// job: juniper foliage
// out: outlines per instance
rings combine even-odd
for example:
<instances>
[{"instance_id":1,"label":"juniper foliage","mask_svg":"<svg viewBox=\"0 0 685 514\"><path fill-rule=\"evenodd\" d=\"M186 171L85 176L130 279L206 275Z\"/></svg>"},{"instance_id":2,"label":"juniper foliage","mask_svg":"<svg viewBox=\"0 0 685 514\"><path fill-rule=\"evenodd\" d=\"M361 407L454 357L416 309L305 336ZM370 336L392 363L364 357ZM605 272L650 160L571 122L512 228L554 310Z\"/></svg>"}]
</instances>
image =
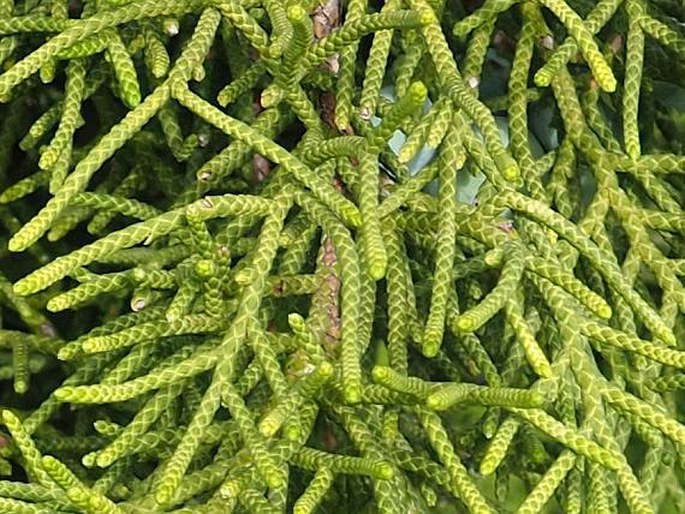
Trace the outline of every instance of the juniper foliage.
<instances>
[{"instance_id":1,"label":"juniper foliage","mask_svg":"<svg viewBox=\"0 0 685 514\"><path fill-rule=\"evenodd\" d=\"M5 428L0 447L0 511L22 513L378 512L383 513L685 512L685 298L684 11L676 0L469 0L307 1L294 0L1 0L0 5L0 186L1 420Z\"/></svg>"}]
</instances>

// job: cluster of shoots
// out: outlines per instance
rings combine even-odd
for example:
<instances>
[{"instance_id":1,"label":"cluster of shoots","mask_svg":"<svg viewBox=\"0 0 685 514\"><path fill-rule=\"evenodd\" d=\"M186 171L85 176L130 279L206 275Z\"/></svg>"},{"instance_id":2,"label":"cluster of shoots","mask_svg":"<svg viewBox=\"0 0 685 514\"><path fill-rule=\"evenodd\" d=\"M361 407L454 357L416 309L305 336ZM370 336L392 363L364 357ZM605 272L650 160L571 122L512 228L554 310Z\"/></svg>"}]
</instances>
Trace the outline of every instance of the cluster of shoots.
<instances>
[{"instance_id":1,"label":"cluster of shoots","mask_svg":"<svg viewBox=\"0 0 685 514\"><path fill-rule=\"evenodd\" d=\"M685 102L685 16L677 0L386 0L0 0L0 423L0 513L283 513L664 513L685 513Z\"/></svg>"}]
</instances>

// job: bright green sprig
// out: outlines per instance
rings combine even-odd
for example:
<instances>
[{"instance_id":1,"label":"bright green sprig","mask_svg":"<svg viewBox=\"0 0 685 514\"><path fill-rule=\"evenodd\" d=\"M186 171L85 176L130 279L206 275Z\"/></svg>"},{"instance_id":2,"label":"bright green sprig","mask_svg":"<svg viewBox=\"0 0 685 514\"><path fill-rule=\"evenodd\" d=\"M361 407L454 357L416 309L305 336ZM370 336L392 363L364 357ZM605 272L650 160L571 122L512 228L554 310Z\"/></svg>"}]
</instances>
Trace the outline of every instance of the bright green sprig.
<instances>
[{"instance_id":1,"label":"bright green sprig","mask_svg":"<svg viewBox=\"0 0 685 514\"><path fill-rule=\"evenodd\" d=\"M103 211L117 212L134 218L144 220L153 218L161 213L158 209L137 200L123 198L102 193L82 192L75 196L72 201L74 205L94 208Z\"/></svg>"},{"instance_id":2,"label":"bright green sprig","mask_svg":"<svg viewBox=\"0 0 685 514\"><path fill-rule=\"evenodd\" d=\"M640 154L640 140L638 122L638 112L642 75L644 52L644 34L641 25L641 18L645 16L641 0L627 0L624 5L629 18L629 23L626 47L626 74L624 83L623 106L624 139L627 153L633 159L638 158Z\"/></svg>"},{"instance_id":3,"label":"bright green sprig","mask_svg":"<svg viewBox=\"0 0 685 514\"><path fill-rule=\"evenodd\" d=\"M619 270L610 259L603 258L602 253L597 246L584 236L570 223L561 216L532 200L521 201L517 193L510 192L503 195L503 201L513 208L523 211L527 215L544 223L564 238L592 261L598 271L602 273L604 277L644 320L647 325L659 337L669 344L673 343L675 339L670 329L666 327L663 321L645 301L631 288L626 284Z\"/></svg>"},{"instance_id":4,"label":"bright green sprig","mask_svg":"<svg viewBox=\"0 0 685 514\"><path fill-rule=\"evenodd\" d=\"M520 506L516 512L520 514L532 514L540 512L550 498L573 467L578 457L572 451L564 451L557 459L545 474L525 500Z\"/></svg>"},{"instance_id":5,"label":"bright green sprig","mask_svg":"<svg viewBox=\"0 0 685 514\"><path fill-rule=\"evenodd\" d=\"M180 485L181 479L186 472L191 461L200 444L203 432L210 424L220 406L221 395L226 377L220 374L221 368L217 368L212 380L190 422L186 433L165 466L162 474L157 478L155 490L155 499L159 505L164 505L170 502Z\"/></svg>"},{"instance_id":6,"label":"bright green sprig","mask_svg":"<svg viewBox=\"0 0 685 514\"><path fill-rule=\"evenodd\" d=\"M67 178L55 195L40 212L16 234L12 238L9 245L11 251L22 251L38 239L42 235L75 195L81 191L90 178L111 155L125 143L129 136L138 131L166 101L169 93L167 87L160 87L127 115L122 122L114 127L85 158L81 161Z\"/></svg>"},{"instance_id":7,"label":"bright green sprig","mask_svg":"<svg viewBox=\"0 0 685 514\"><path fill-rule=\"evenodd\" d=\"M387 264L387 253L381 235L380 219L378 215L378 185L377 160L369 153L365 153L360 156L359 169L359 206L363 221L360 230L360 237L364 239L363 254L369 276L374 280L379 280L385 276Z\"/></svg>"},{"instance_id":8,"label":"bright green sprig","mask_svg":"<svg viewBox=\"0 0 685 514\"><path fill-rule=\"evenodd\" d=\"M420 379L413 377L407 377L388 367L382 366L376 366L373 370L373 377L374 381L396 391L416 396L420 398L426 397L430 392L432 388L432 384L424 382Z\"/></svg>"},{"instance_id":9,"label":"bright green sprig","mask_svg":"<svg viewBox=\"0 0 685 514\"><path fill-rule=\"evenodd\" d=\"M541 3L557 16L567 29L576 42L581 52L588 63L598 83L603 90L610 92L616 91L616 80L611 69L602 55L594 40L593 35L587 28L575 11L569 7L565 1L561 0L541 0Z\"/></svg>"},{"instance_id":10,"label":"bright green sprig","mask_svg":"<svg viewBox=\"0 0 685 514\"><path fill-rule=\"evenodd\" d=\"M584 456L610 469L614 470L619 468L621 464L621 458L614 452L612 452L600 446L583 435L559 422L541 410L533 409L507 408L512 412L570 448L579 454Z\"/></svg>"},{"instance_id":11,"label":"bright green sprig","mask_svg":"<svg viewBox=\"0 0 685 514\"><path fill-rule=\"evenodd\" d=\"M360 268L359 259L350 234L340 222L312 198L298 194L297 201L312 218L316 219L331 238L341 263L345 263L341 269L342 288L341 295L341 308L345 314L341 319L342 371L345 397L351 402L358 402L361 398L362 391L359 346L357 342L359 321Z\"/></svg>"},{"instance_id":12,"label":"bright green sprig","mask_svg":"<svg viewBox=\"0 0 685 514\"><path fill-rule=\"evenodd\" d=\"M237 101L243 95L255 87L266 71L264 63L259 61L222 89L217 96L217 101L223 108Z\"/></svg>"},{"instance_id":13,"label":"bright green sprig","mask_svg":"<svg viewBox=\"0 0 685 514\"><path fill-rule=\"evenodd\" d=\"M51 487L54 483L48 472L44 468L42 461L42 456L23 424L18 417L8 410L2 410L2 422L7 427L13 439L13 443L19 450L23 456L26 468L31 479L46 487Z\"/></svg>"},{"instance_id":14,"label":"bright green sprig","mask_svg":"<svg viewBox=\"0 0 685 514\"><path fill-rule=\"evenodd\" d=\"M552 370L548 359L535 337L535 336L524 316L522 305L523 295L520 286L511 297L505 302L505 310L507 318L507 322L516 335L518 341L521 345L530 364L534 371L542 378L548 378L552 376Z\"/></svg>"},{"instance_id":15,"label":"bright green sprig","mask_svg":"<svg viewBox=\"0 0 685 514\"><path fill-rule=\"evenodd\" d=\"M107 54L110 60L120 88L122 99L127 107L134 108L140 103L141 96L140 89L134 64L120 36L115 30L108 34Z\"/></svg>"},{"instance_id":16,"label":"bright green sprig","mask_svg":"<svg viewBox=\"0 0 685 514\"><path fill-rule=\"evenodd\" d=\"M29 348L26 340L22 338L17 338L14 343L12 350L12 361L14 375L13 380L13 386L16 393L23 394L27 392L29 388L30 375L29 362Z\"/></svg>"},{"instance_id":17,"label":"bright green sprig","mask_svg":"<svg viewBox=\"0 0 685 514\"><path fill-rule=\"evenodd\" d=\"M0 76L0 96L7 97L13 88L34 73L57 52L96 32L137 19L147 17L151 18L178 13L191 12L203 3L199 2L182 2L176 1L166 2L163 6L152 1L141 1L131 5L112 10L106 10L74 23L69 23L66 29L18 63L9 71Z\"/></svg>"},{"instance_id":18,"label":"bright green sprig","mask_svg":"<svg viewBox=\"0 0 685 514\"><path fill-rule=\"evenodd\" d=\"M578 44L573 36L569 36L556 50L547 62L534 76L535 82L538 86L548 86L554 77L578 49ZM624 0L600 0L590 12L585 21L585 26L591 34L596 34L610 19Z\"/></svg>"},{"instance_id":19,"label":"bright green sprig","mask_svg":"<svg viewBox=\"0 0 685 514\"><path fill-rule=\"evenodd\" d=\"M223 0L215 2L217 8L223 17L230 21L245 37L258 52L262 55L268 55L269 38L266 33L244 7L234 0Z\"/></svg>"},{"instance_id":20,"label":"bright green sprig","mask_svg":"<svg viewBox=\"0 0 685 514\"><path fill-rule=\"evenodd\" d=\"M661 44L679 53L685 48L685 38L668 25L653 17L649 16L643 16L640 24L643 30L649 35L655 39Z\"/></svg>"},{"instance_id":21,"label":"bright green sprig","mask_svg":"<svg viewBox=\"0 0 685 514\"><path fill-rule=\"evenodd\" d=\"M499 426L497 431L491 440L480 464L480 472L484 475L491 475L499 467L506 456L512 442L520 426L520 422L513 417L509 417Z\"/></svg>"},{"instance_id":22,"label":"bright green sprig","mask_svg":"<svg viewBox=\"0 0 685 514\"><path fill-rule=\"evenodd\" d=\"M20 180L3 191L0 195L0 204L6 204L11 203L33 193L35 191L42 186L48 183L49 174L42 171L36 173Z\"/></svg>"},{"instance_id":23,"label":"bright green sprig","mask_svg":"<svg viewBox=\"0 0 685 514\"><path fill-rule=\"evenodd\" d=\"M105 385L100 384L92 385L65 385L55 391L54 395L56 400L64 402L87 403L118 402L137 397L149 391L161 388L172 383L177 380L179 376L194 376L212 368L216 364L217 358L216 352L214 348L203 351L199 351L191 356L186 354L182 360L175 359L156 368L146 375L119 384Z\"/></svg>"},{"instance_id":24,"label":"bright green sprig","mask_svg":"<svg viewBox=\"0 0 685 514\"><path fill-rule=\"evenodd\" d=\"M340 455L336 455L327 453L303 446L293 458L295 464L304 468L312 470L324 469L328 469L333 472L338 473L360 474L369 476L376 479L384 480L388 480L392 478L394 474L394 470L391 464L386 461Z\"/></svg>"},{"instance_id":25,"label":"bright green sprig","mask_svg":"<svg viewBox=\"0 0 685 514\"><path fill-rule=\"evenodd\" d=\"M309 187L325 205L329 207L345 221L353 226L357 226L361 223L358 209L347 200L342 197L318 177L314 176L306 167L285 150L241 122L233 119L222 113L192 93L184 87L178 87L174 93L179 102L228 134L243 140L261 154L284 166L299 180Z\"/></svg>"},{"instance_id":26,"label":"bright green sprig","mask_svg":"<svg viewBox=\"0 0 685 514\"><path fill-rule=\"evenodd\" d=\"M297 76L303 75L306 70L319 64L341 48L356 41L366 34L385 29L391 29L414 28L427 19L410 10L398 10L383 13L369 14L345 24L340 29L321 39L311 47L302 59L307 67L301 66Z\"/></svg>"},{"instance_id":27,"label":"bright green sprig","mask_svg":"<svg viewBox=\"0 0 685 514\"><path fill-rule=\"evenodd\" d=\"M685 440L685 426L679 423L654 407L630 394L620 390L614 386L605 385L605 389L602 393L609 403L620 409L639 417L655 428L659 430L679 444L683 444Z\"/></svg>"},{"instance_id":28,"label":"bright green sprig","mask_svg":"<svg viewBox=\"0 0 685 514\"><path fill-rule=\"evenodd\" d=\"M420 82L416 82L410 86L406 95L401 98L395 103L390 111L382 120L379 126L375 128L371 136L369 145L370 149L379 150L381 146L385 144L388 139L405 119L413 114L424 105L427 93L427 90L424 84Z\"/></svg>"},{"instance_id":29,"label":"bright green sprig","mask_svg":"<svg viewBox=\"0 0 685 514\"><path fill-rule=\"evenodd\" d=\"M329 380L333 373L333 368L329 363L325 361L318 365L316 369L298 381L288 392L284 392L285 395L280 402L263 417L258 424L259 430L264 437L269 437L273 436L293 413L313 396L317 390L323 386L327 380Z\"/></svg>"},{"instance_id":30,"label":"bright green sprig","mask_svg":"<svg viewBox=\"0 0 685 514\"><path fill-rule=\"evenodd\" d=\"M375 112L390 52L393 34L393 29L379 30L374 34L374 38L366 65L365 74L359 103L360 107L360 114L363 119L369 119L371 115ZM381 12L387 13L395 10L399 8L399 2L392 0L384 3Z\"/></svg>"},{"instance_id":31,"label":"bright green sprig","mask_svg":"<svg viewBox=\"0 0 685 514\"><path fill-rule=\"evenodd\" d=\"M157 322L141 324L126 330L109 335L97 336L86 339L81 344L83 351L87 353L94 353L114 350L137 344L138 342L163 337L193 333L209 333L217 331L222 327L223 323L209 316L199 314L186 316L166 325L160 327Z\"/></svg>"},{"instance_id":32,"label":"bright green sprig","mask_svg":"<svg viewBox=\"0 0 685 514\"><path fill-rule=\"evenodd\" d=\"M464 313L458 315L452 322L458 331L463 332L474 332L484 324L505 305L508 298L514 293L523 273L524 261L520 253L515 248L513 253L507 260L502 270L502 273L499 281L493 290L488 294L484 300L475 307Z\"/></svg>"},{"instance_id":33,"label":"bright green sprig","mask_svg":"<svg viewBox=\"0 0 685 514\"><path fill-rule=\"evenodd\" d=\"M449 122L451 111L449 99L442 98L432 106L430 111L425 115L416 123L399 153L398 158L401 163L407 163L417 154L424 144L428 145L429 147L436 148L442 139L434 135L429 143L428 138L433 134L442 132L443 138ZM435 125L439 125L439 129L435 129Z\"/></svg>"},{"instance_id":34,"label":"bright green sprig","mask_svg":"<svg viewBox=\"0 0 685 514\"><path fill-rule=\"evenodd\" d=\"M473 401L482 405L496 405L525 408L538 408L544 404L544 397L539 393L527 390L501 387L484 387L465 383L459 384L450 384L433 388L426 400L427 406L435 410L446 410L458 403L465 401Z\"/></svg>"},{"instance_id":35,"label":"bright green sprig","mask_svg":"<svg viewBox=\"0 0 685 514\"><path fill-rule=\"evenodd\" d=\"M471 32L487 23L492 21L501 13L509 9L517 0L486 0L481 8L458 22L454 24L452 32L457 37L463 39Z\"/></svg>"},{"instance_id":36,"label":"bright green sprig","mask_svg":"<svg viewBox=\"0 0 685 514\"><path fill-rule=\"evenodd\" d=\"M349 130L352 111L352 102L354 94L354 87L356 67L356 56L358 49L358 43L355 42L344 47L341 51L339 57L339 66L336 93L335 122L339 130L343 132ZM350 0L347 6L345 22L349 23L362 18L368 8L366 0Z\"/></svg>"},{"instance_id":37,"label":"bright green sprig","mask_svg":"<svg viewBox=\"0 0 685 514\"><path fill-rule=\"evenodd\" d=\"M329 467L320 467L316 472L313 478L305 490L295 503L293 509L294 514L308 514L313 513L317 506L323 499L329 490L333 483L335 476Z\"/></svg>"},{"instance_id":38,"label":"bright green sprig","mask_svg":"<svg viewBox=\"0 0 685 514\"><path fill-rule=\"evenodd\" d=\"M470 510L474 512L485 513L495 512L477 488L468 474L467 470L456 454L453 446L437 414L424 409L416 409L421 423L427 433L431 444L450 475L451 480L460 497Z\"/></svg>"},{"instance_id":39,"label":"bright green sprig","mask_svg":"<svg viewBox=\"0 0 685 514\"><path fill-rule=\"evenodd\" d=\"M50 190L53 192L57 191L63 182L69 166L74 133L79 125L81 104L84 91L86 69L84 63L79 60L71 61L67 70L67 80L60 124L51 143L41 156L39 163L40 168L44 170L52 169L52 174L50 180Z\"/></svg>"},{"instance_id":40,"label":"bright green sprig","mask_svg":"<svg viewBox=\"0 0 685 514\"><path fill-rule=\"evenodd\" d=\"M436 254L436 261L430 308L422 340L422 351L425 356L430 357L435 356L441 346L447 314L447 303L452 290L451 283L452 270L454 265L455 249L454 243L457 229L455 217L457 209L456 198L456 183L459 147L459 142L457 136L457 129L451 129L443 143L440 164L438 199L443 216L439 219Z\"/></svg>"},{"instance_id":41,"label":"bright green sprig","mask_svg":"<svg viewBox=\"0 0 685 514\"><path fill-rule=\"evenodd\" d=\"M170 63L170 58L166 49L162 41L157 33L151 25L146 27L144 34L145 46L145 61L148 68L154 77L160 79L164 77L168 71Z\"/></svg>"},{"instance_id":42,"label":"bright green sprig","mask_svg":"<svg viewBox=\"0 0 685 514\"><path fill-rule=\"evenodd\" d=\"M175 158L179 162L187 160L192 154L198 145L198 138L194 133L184 139L178 119L177 113L174 105L170 102L160 109L157 114L157 118L167 141L167 143Z\"/></svg>"},{"instance_id":43,"label":"bright green sprig","mask_svg":"<svg viewBox=\"0 0 685 514\"><path fill-rule=\"evenodd\" d=\"M105 496L92 489L85 487L81 481L62 463L52 456L46 456L42 458L42 464L46 471L57 484L65 490L67 496L74 504L83 509L90 514L101 512L107 514L120 514L122 511L117 505Z\"/></svg>"}]
</instances>

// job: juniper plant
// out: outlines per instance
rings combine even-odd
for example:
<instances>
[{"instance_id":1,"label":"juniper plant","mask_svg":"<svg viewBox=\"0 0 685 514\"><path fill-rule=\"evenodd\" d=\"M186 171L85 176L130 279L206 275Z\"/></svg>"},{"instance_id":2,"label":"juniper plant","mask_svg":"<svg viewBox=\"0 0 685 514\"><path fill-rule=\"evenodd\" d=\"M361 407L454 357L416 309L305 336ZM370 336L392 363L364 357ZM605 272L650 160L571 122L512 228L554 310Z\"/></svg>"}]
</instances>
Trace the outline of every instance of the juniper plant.
<instances>
[{"instance_id":1,"label":"juniper plant","mask_svg":"<svg viewBox=\"0 0 685 514\"><path fill-rule=\"evenodd\" d=\"M0 511L21 513L270 512L488 513L589 512L673 513L685 511L685 310L684 119L685 36L683 6L672 0L498 0L446 2L431 0L320 2L257 0L0 0L0 187L1 418Z\"/></svg>"}]
</instances>

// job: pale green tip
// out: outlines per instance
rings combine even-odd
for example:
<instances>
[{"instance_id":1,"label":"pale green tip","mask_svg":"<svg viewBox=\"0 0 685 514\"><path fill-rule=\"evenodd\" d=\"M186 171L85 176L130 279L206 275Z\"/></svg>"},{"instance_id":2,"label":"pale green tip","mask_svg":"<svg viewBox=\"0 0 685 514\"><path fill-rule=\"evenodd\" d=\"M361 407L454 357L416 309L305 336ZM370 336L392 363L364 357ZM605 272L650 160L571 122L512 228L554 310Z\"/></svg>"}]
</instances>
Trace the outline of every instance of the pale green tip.
<instances>
[{"instance_id":1,"label":"pale green tip","mask_svg":"<svg viewBox=\"0 0 685 514\"><path fill-rule=\"evenodd\" d=\"M408 90L408 94L416 101L422 104L424 102L428 92L426 87L423 82L419 81L411 84Z\"/></svg>"},{"instance_id":2,"label":"pale green tip","mask_svg":"<svg viewBox=\"0 0 685 514\"><path fill-rule=\"evenodd\" d=\"M372 371L372 378L375 382L379 383L383 383L390 376L391 370L388 366L375 366Z\"/></svg>"},{"instance_id":3,"label":"pale green tip","mask_svg":"<svg viewBox=\"0 0 685 514\"><path fill-rule=\"evenodd\" d=\"M456 328L461 332L465 332L466 333L474 331L475 325L474 320L469 316L461 316L457 318L455 324Z\"/></svg>"},{"instance_id":4,"label":"pale green tip","mask_svg":"<svg viewBox=\"0 0 685 514\"><path fill-rule=\"evenodd\" d=\"M20 252L25 250L28 245L26 243L21 235L21 230L11 238L8 243L8 250L12 252Z\"/></svg>"},{"instance_id":5,"label":"pale green tip","mask_svg":"<svg viewBox=\"0 0 685 514\"><path fill-rule=\"evenodd\" d=\"M496 422L494 423L484 423L482 429L483 434L485 438L489 440L493 438L496 433L498 426Z\"/></svg>"},{"instance_id":6,"label":"pale green tip","mask_svg":"<svg viewBox=\"0 0 685 514\"><path fill-rule=\"evenodd\" d=\"M140 92L132 92L123 95L123 100L126 106L130 109L135 109L139 105L141 101L141 97Z\"/></svg>"},{"instance_id":7,"label":"pale green tip","mask_svg":"<svg viewBox=\"0 0 685 514\"><path fill-rule=\"evenodd\" d=\"M67 386L56 389L53 394L55 399L62 402L70 401L73 394L73 387Z\"/></svg>"},{"instance_id":8,"label":"pale green tip","mask_svg":"<svg viewBox=\"0 0 685 514\"><path fill-rule=\"evenodd\" d=\"M280 423L272 418L268 416L259 423L258 427L259 431L265 438L269 438L273 436L277 432L280 427Z\"/></svg>"},{"instance_id":9,"label":"pale green tip","mask_svg":"<svg viewBox=\"0 0 685 514\"><path fill-rule=\"evenodd\" d=\"M25 278L20 280L14 284L12 289L14 293L20 296L26 296L36 291L32 286L29 280L28 281L26 276Z\"/></svg>"},{"instance_id":10,"label":"pale green tip","mask_svg":"<svg viewBox=\"0 0 685 514\"><path fill-rule=\"evenodd\" d=\"M317 372L318 375L324 377L329 377L333 375L334 370L333 366L330 362L326 361L323 361L319 366Z\"/></svg>"},{"instance_id":11,"label":"pale green tip","mask_svg":"<svg viewBox=\"0 0 685 514\"><path fill-rule=\"evenodd\" d=\"M38 165L41 170L48 170L54 166L56 161L59 156L58 152L53 149L52 147L48 147L43 153L40 158Z\"/></svg>"},{"instance_id":12,"label":"pale green tip","mask_svg":"<svg viewBox=\"0 0 685 514\"><path fill-rule=\"evenodd\" d=\"M132 278L137 282L142 282L146 279L148 274L146 270L140 267L137 267L133 269L132 274Z\"/></svg>"},{"instance_id":13,"label":"pale green tip","mask_svg":"<svg viewBox=\"0 0 685 514\"><path fill-rule=\"evenodd\" d=\"M607 319L607 320L611 318L613 313L611 308L608 304L604 303L603 303L596 309L596 313L599 317L603 319Z\"/></svg>"},{"instance_id":14,"label":"pale green tip","mask_svg":"<svg viewBox=\"0 0 685 514\"><path fill-rule=\"evenodd\" d=\"M284 485L284 481L282 477L276 474L269 474L269 476L264 477L270 489L277 489L283 486Z\"/></svg>"},{"instance_id":15,"label":"pale green tip","mask_svg":"<svg viewBox=\"0 0 685 514\"><path fill-rule=\"evenodd\" d=\"M286 438L290 441L296 441L300 439L302 434L301 428L293 424L284 427L283 432Z\"/></svg>"},{"instance_id":16,"label":"pale green tip","mask_svg":"<svg viewBox=\"0 0 685 514\"><path fill-rule=\"evenodd\" d=\"M551 378L553 374L552 369L549 363L545 361L545 362L539 365L535 366L535 372L542 378Z\"/></svg>"},{"instance_id":17,"label":"pale green tip","mask_svg":"<svg viewBox=\"0 0 685 514\"><path fill-rule=\"evenodd\" d=\"M292 5L288 8L286 12L287 18L291 21L298 21L305 18L307 14L306 10L301 6L296 4L297 5Z\"/></svg>"},{"instance_id":18,"label":"pale green tip","mask_svg":"<svg viewBox=\"0 0 685 514\"><path fill-rule=\"evenodd\" d=\"M65 305L60 296L52 298L48 301L46 305L46 309L50 312L59 312L65 309Z\"/></svg>"},{"instance_id":19,"label":"pale green tip","mask_svg":"<svg viewBox=\"0 0 685 514\"><path fill-rule=\"evenodd\" d=\"M630 158L634 161L638 160L641 156L641 152L639 144L630 144L626 143L626 152Z\"/></svg>"},{"instance_id":20,"label":"pale green tip","mask_svg":"<svg viewBox=\"0 0 685 514\"><path fill-rule=\"evenodd\" d=\"M378 281L384 278L386 273L387 265L387 259L382 257L373 259L369 266L369 275L374 281Z\"/></svg>"},{"instance_id":21,"label":"pale green tip","mask_svg":"<svg viewBox=\"0 0 685 514\"><path fill-rule=\"evenodd\" d=\"M300 314L296 313L290 313L288 316L288 323L291 328L295 331L302 329L305 325L304 318Z\"/></svg>"},{"instance_id":22,"label":"pale green tip","mask_svg":"<svg viewBox=\"0 0 685 514\"><path fill-rule=\"evenodd\" d=\"M94 468L97 463L97 452L92 452L83 456L81 460L82 465L87 468Z\"/></svg>"},{"instance_id":23,"label":"pale green tip","mask_svg":"<svg viewBox=\"0 0 685 514\"><path fill-rule=\"evenodd\" d=\"M436 393L431 395L427 397L426 402L425 401L427 407L433 410L444 410L445 406L440 394Z\"/></svg>"},{"instance_id":24,"label":"pale green tip","mask_svg":"<svg viewBox=\"0 0 685 514\"><path fill-rule=\"evenodd\" d=\"M357 228L361 226L363 222L362 216L360 212L356 206L352 205L346 205L344 209L342 210L341 215L344 221L353 228Z\"/></svg>"},{"instance_id":25,"label":"pale green tip","mask_svg":"<svg viewBox=\"0 0 685 514\"><path fill-rule=\"evenodd\" d=\"M546 87L550 85L552 77L552 74L543 68L536 73L534 77L534 82L536 86L541 87Z\"/></svg>"},{"instance_id":26,"label":"pale green tip","mask_svg":"<svg viewBox=\"0 0 685 514\"><path fill-rule=\"evenodd\" d=\"M97 353L102 351L101 344L102 338L96 336L83 342L82 347L83 351L87 353Z\"/></svg>"},{"instance_id":27,"label":"pale green tip","mask_svg":"<svg viewBox=\"0 0 685 514\"><path fill-rule=\"evenodd\" d=\"M438 20L435 14L432 10L427 10L421 14L419 19L419 23L422 25L428 25L434 23L438 23Z\"/></svg>"},{"instance_id":28,"label":"pale green tip","mask_svg":"<svg viewBox=\"0 0 685 514\"><path fill-rule=\"evenodd\" d=\"M66 361L70 360L74 358L79 351L72 346L67 345L58 351L57 356L59 360Z\"/></svg>"},{"instance_id":29,"label":"pale green tip","mask_svg":"<svg viewBox=\"0 0 685 514\"><path fill-rule=\"evenodd\" d=\"M154 496L155 498L155 502L159 505L166 505L171 501L173 492L172 488L162 485L156 492Z\"/></svg>"},{"instance_id":30,"label":"pale green tip","mask_svg":"<svg viewBox=\"0 0 685 514\"><path fill-rule=\"evenodd\" d=\"M520 176L520 172L518 166L512 165L505 168L502 172L503 178L509 182L514 182L518 180Z\"/></svg>"},{"instance_id":31,"label":"pale green tip","mask_svg":"<svg viewBox=\"0 0 685 514\"><path fill-rule=\"evenodd\" d=\"M608 76L604 77L600 80L596 77L598 84L602 90L606 92L611 93L615 92L617 88L617 81L611 72Z\"/></svg>"},{"instance_id":32,"label":"pale green tip","mask_svg":"<svg viewBox=\"0 0 685 514\"><path fill-rule=\"evenodd\" d=\"M415 149L411 148L405 145L400 149L398 156L398 160L400 164L407 164L414 156L416 152Z\"/></svg>"},{"instance_id":33,"label":"pale green tip","mask_svg":"<svg viewBox=\"0 0 685 514\"><path fill-rule=\"evenodd\" d=\"M661 331L657 334L656 334L658 338L662 340L666 345L670 346L674 346L677 344L677 340L675 336L672 331L668 330L663 330L665 331Z\"/></svg>"},{"instance_id":34,"label":"pale green tip","mask_svg":"<svg viewBox=\"0 0 685 514\"><path fill-rule=\"evenodd\" d=\"M111 455L108 455L104 453L101 453L97 455L96 463L98 467L102 468L106 468L110 466L113 462Z\"/></svg>"},{"instance_id":35,"label":"pale green tip","mask_svg":"<svg viewBox=\"0 0 685 514\"><path fill-rule=\"evenodd\" d=\"M260 100L261 105L265 108L271 107L278 103L282 99L283 93L281 89L274 85L271 85L264 89L261 95Z\"/></svg>"},{"instance_id":36,"label":"pale green tip","mask_svg":"<svg viewBox=\"0 0 685 514\"><path fill-rule=\"evenodd\" d=\"M432 341L424 342L422 346L422 353L425 357L429 358L433 358L437 355L440 348L440 344Z\"/></svg>"},{"instance_id":37,"label":"pale green tip","mask_svg":"<svg viewBox=\"0 0 685 514\"><path fill-rule=\"evenodd\" d=\"M60 462L54 457L50 455L46 455L41 457L41 464L48 470L53 470L59 467Z\"/></svg>"},{"instance_id":38,"label":"pale green tip","mask_svg":"<svg viewBox=\"0 0 685 514\"><path fill-rule=\"evenodd\" d=\"M489 251L485 254L484 258L484 262L490 267L496 267L500 265L502 261L504 254L499 247Z\"/></svg>"},{"instance_id":39,"label":"pale green tip","mask_svg":"<svg viewBox=\"0 0 685 514\"><path fill-rule=\"evenodd\" d=\"M496 471L498 463L493 459L488 459L486 456L481 463L479 469L479 473L484 476L488 476L492 474Z\"/></svg>"},{"instance_id":40,"label":"pale green tip","mask_svg":"<svg viewBox=\"0 0 685 514\"><path fill-rule=\"evenodd\" d=\"M25 394L28 390L28 384L26 381L22 380L15 380L13 386L15 393L20 394Z\"/></svg>"},{"instance_id":41,"label":"pale green tip","mask_svg":"<svg viewBox=\"0 0 685 514\"><path fill-rule=\"evenodd\" d=\"M346 402L350 404L356 404L361 402L362 397L362 393L361 386L355 385L349 385L344 388L344 397Z\"/></svg>"},{"instance_id":42,"label":"pale green tip","mask_svg":"<svg viewBox=\"0 0 685 514\"><path fill-rule=\"evenodd\" d=\"M546 402L545 396L540 393L536 392L532 392L530 396L530 404L527 408L540 408L544 406Z\"/></svg>"},{"instance_id":43,"label":"pale green tip","mask_svg":"<svg viewBox=\"0 0 685 514\"><path fill-rule=\"evenodd\" d=\"M2 420L4 424L8 426L14 424L14 425L19 424L19 419L9 410L6 409L2 411Z\"/></svg>"},{"instance_id":44,"label":"pale green tip","mask_svg":"<svg viewBox=\"0 0 685 514\"><path fill-rule=\"evenodd\" d=\"M383 462L378 465L377 476L378 478L384 480L389 480L393 478L395 474L394 470L391 464L387 462Z\"/></svg>"},{"instance_id":45,"label":"pale green tip","mask_svg":"<svg viewBox=\"0 0 685 514\"><path fill-rule=\"evenodd\" d=\"M215 265L213 261L208 259L199 259L195 264L195 270L198 276L205 278L209 278L213 276L215 272ZM235 281L238 281L237 276Z\"/></svg>"}]
</instances>

